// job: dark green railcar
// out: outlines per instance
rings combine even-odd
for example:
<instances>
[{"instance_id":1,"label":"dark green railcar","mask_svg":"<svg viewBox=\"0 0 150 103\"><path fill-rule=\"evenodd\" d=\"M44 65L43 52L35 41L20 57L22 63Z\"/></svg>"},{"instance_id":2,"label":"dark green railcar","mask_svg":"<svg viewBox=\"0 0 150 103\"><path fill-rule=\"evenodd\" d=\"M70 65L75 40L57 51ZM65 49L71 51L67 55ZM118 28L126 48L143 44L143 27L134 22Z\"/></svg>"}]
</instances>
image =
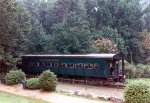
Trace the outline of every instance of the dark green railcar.
<instances>
[{"instance_id":1,"label":"dark green railcar","mask_svg":"<svg viewBox=\"0 0 150 103\"><path fill-rule=\"evenodd\" d=\"M116 77L124 77L124 56L121 52L120 54L96 54L78 55L23 55L22 58L22 70L27 73L41 73L45 70L49 69L57 75L66 76L80 77L97 78L106 78L112 76L112 75Z\"/></svg>"}]
</instances>

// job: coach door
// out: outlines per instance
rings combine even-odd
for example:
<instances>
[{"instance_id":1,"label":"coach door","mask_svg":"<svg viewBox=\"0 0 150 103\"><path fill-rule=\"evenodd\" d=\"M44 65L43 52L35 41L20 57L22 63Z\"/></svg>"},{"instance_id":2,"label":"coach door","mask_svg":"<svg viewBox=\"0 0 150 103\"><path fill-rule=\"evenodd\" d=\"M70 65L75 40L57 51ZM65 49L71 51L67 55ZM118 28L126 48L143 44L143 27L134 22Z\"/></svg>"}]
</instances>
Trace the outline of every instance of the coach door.
<instances>
[{"instance_id":1,"label":"coach door","mask_svg":"<svg viewBox=\"0 0 150 103\"><path fill-rule=\"evenodd\" d=\"M108 69L107 67L108 71L107 69L108 73L107 72L108 76L112 76L116 75L115 71L116 71L115 61L111 60L108 60L107 64L108 62Z\"/></svg>"}]
</instances>

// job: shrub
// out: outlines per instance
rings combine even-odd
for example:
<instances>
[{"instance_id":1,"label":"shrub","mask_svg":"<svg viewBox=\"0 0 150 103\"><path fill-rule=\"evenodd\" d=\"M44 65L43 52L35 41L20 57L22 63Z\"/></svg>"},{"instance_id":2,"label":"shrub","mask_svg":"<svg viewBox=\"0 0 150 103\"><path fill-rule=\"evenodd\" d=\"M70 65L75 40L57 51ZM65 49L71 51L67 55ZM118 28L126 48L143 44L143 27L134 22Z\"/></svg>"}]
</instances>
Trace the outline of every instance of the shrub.
<instances>
[{"instance_id":1,"label":"shrub","mask_svg":"<svg viewBox=\"0 0 150 103\"><path fill-rule=\"evenodd\" d=\"M131 64L125 66L126 72L125 74L127 78L135 78L136 77L136 73L137 67L136 69L135 65L129 65Z\"/></svg>"},{"instance_id":2,"label":"shrub","mask_svg":"<svg viewBox=\"0 0 150 103\"><path fill-rule=\"evenodd\" d=\"M6 75L6 84L10 85L14 85L19 83L23 80L25 79L25 75L24 72L23 72L20 70L13 70L9 71Z\"/></svg>"},{"instance_id":3,"label":"shrub","mask_svg":"<svg viewBox=\"0 0 150 103\"><path fill-rule=\"evenodd\" d=\"M146 78L150 78L150 65L148 68L148 65L145 69L144 67L144 72L142 77Z\"/></svg>"},{"instance_id":4,"label":"shrub","mask_svg":"<svg viewBox=\"0 0 150 103\"><path fill-rule=\"evenodd\" d=\"M39 89L40 88L39 79L40 78L31 78L27 80L27 85L26 83L27 88L32 89Z\"/></svg>"},{"instance_id":5,"label":"shrub","mask_svg":"<svg viewBox=\"0 0 150 103\"><path fill-rule=\"evenodd\" d=\"M139 69L142 71L143 71L143 75L140 77L145 78L149 78L150 76L150 65L138 64L137 67Z\"/></svg>"},{"instance_id":6,"label":"shrub","mask_svg":"<svg viewBox=\"0 0 150 103\"><path fill-rule=\"evenodd\" d=\"M127 62L125 62L125 68L126 72L125 73L127 78L150 78L150 65L139 64L137 65L132 64L132 65Z\"/></svg>"},{"instance_id":7,"label":"shrub","mask_svg":"<svg viewBox=\"0 0 150 103\"><path fill-rule=\"evenodd\" d=\"M53 72L50 72L50 70L47 70L43 72L39 77L39 82L42 89L48 91L55 91L57 83L57 79L56 74L55 76Z\"/></svg>"},{"instance_id":8,"label":"shrub","mask_svg":"<svg viewBox=\"0 0 150 103\"><path fill-rule=\"evenodd\" d=\"M127 103L148 103L150 100L150 88L149 84L145 83L145 81L143 80L133 80L135 81L130 81L130 82L125 89L125 95L124 93L125 101Z\"/></svg>"}]
</instances>

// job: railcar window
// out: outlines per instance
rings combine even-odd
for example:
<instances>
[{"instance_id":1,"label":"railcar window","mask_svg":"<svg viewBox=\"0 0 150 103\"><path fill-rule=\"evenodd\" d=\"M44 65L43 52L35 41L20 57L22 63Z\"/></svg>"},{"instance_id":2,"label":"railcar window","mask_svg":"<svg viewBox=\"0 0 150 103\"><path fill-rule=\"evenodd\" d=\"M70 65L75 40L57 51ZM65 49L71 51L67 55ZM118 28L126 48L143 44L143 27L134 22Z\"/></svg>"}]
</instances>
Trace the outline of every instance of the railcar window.
<instances>
[{"instance_id":1,"label":"railcar window","mask_svg":"<svg viewBox=\"0 0 150 103\"><path fill-rule=\"evenodd\" d=\"M99 65L95 63L94 65L94 69L98 69L99 67Z\"/></svg>"},{"instance_id":2,"label":"railcar window","mask_svg":"<svg viewBox=\"0 0 150 103\"><path fill-rule=\"evenodd\" d=\"M51 63L49 62L47 62L47 66L50 67L51 67Z\"/></svg>"},{"instance_id":3,"label":"railcar window","mask_svg":"<svg viewBox=\"0 0 150 103\"><path fill-rule=\"evenodd\" d=\"M88 68L89 66L86 62L84 65L84 68Z\"/></svg>"},{"instance_id":4,"label":"railcar window","mask_svg":"<svg viewBox=\"0 0 150 103\"><path fill-rule=\"evenodd\" d=\"M29 61L29 66L33 66L31 61L30 63Z\"/></svg>"},{"instance_id":5,"label":"railcar window","mask_svg":"<svg viewBox=\"0 0 150 103\"><path fill-rule=\"evenodd\" d=\"M39 66L38 62L37 61L35 66Z\"/></svg>"},{"instance_id":6,"label":"railcar window","mask_svg":"<svg viewBox=\"0 0 150 103\"><path fill-rule=\"evenodd\" d=\"M40 62L39 65L40 66L45 66L45 63L44 62Z\"/></svg>"},{"instance_id":7,"label":"railcar window","mask_svg":"<svg viewBox=\"0 0 150 103\"><path fill-rule=\"evenodd\" d=\"M55 62L54 65L54 67L58 67L58 63Z\"/></svg>"},{"instance_id":8,"label":"railcar window","mask_svg":"<svg viewBox=\"0 0 150 103\"><path fill-rule=\"evenodd\" d=\"M87 64L89 65L89 69L93 69L93 64Z\"/></svg>"},{"instance_id":9,"label":"railcar window","mask_svg":"<svg viewBox=\"0 0 150 103\"><path fill-rule=\"evenodd\" d=\"M52 67L54 67L54 63L52 61L51 66Z\"/></svg>"},{"instance_id":10,"label":"railcar window","mask_svg":"<svg viewBox=\"0 0 150 103\"><path fill-rule=\"evenodd\" d=\"M91 63L85 63L84 66L84 68L91 69L93 69L93 64Z\"/></svg>"},{"instance_id":11,"label":"railcar window","mask_svg":"<svg viewBox=\"0 0 150 103\"><path fill-rule=\"evenodd\" d=\"M33 61L32 66L37 66L37 64L38 63L34 62Z\"/></svg>"},{"instance_id":12,"label":"railcar window","mask_svg":"<svg viewBox=\"0 0 150 103\"><path fill-rule=\"evenodd\" d=\"M39 63L37 62L23 62L23 65L28 66L39 66Z\"/></svg>"},{"instance_id":13,"label":"railcar window","mask_svg":"<svg viewBox=\"0 0 150 103\"><path fill-rule=\"evenodd\" d=\"M68 63L67 66L69 68L74 68L74 64L72 63Z\"/></svg>"},{"instance_id":14,"label":"railcar window","mask_svg":"<svg viewBox=\"0 0 150 103\"><path fill-rule=\"evenodd\" d=\"M52 62L51 65L51 67L58 67L58 63L54 62Z\"/></svg>"},{"instance_id":15,"label":"railcar window","mask_svg":"<svg viewBox=\"0 0 150 103\"><path fill-rule=\"evenodd\" d=\"M59 67L64 68L66 67L66 63L59 63Z\"/></svg>"},{"instance_id":16,"label":"railcar window","mask_svg":"<svg viewBox=\"0 0 150 103\"><path fill-rule=\"evenodd\" d=\"M49 63L45 62L45 66L48 66L48 64Z\"/></svg>"},{"instance_id":17,"label":"railcar window","mask_svg":"<svg viewBox=\"0 0 150 103\"><path fill-rule=\"evenodd\" d=\"M77 68L83 68L83 64L81 63L76 63L75 66Z\"/></svg>"}]
</instances>

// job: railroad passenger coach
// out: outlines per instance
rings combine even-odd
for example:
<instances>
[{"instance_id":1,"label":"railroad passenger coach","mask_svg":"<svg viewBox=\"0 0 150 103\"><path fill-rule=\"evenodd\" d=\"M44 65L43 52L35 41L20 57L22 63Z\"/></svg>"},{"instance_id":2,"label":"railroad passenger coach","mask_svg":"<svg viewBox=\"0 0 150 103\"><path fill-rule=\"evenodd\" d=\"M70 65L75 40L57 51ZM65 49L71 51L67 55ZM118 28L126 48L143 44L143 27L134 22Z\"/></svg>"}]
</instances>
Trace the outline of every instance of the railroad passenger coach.
<instances>
[{"instance_id":1,"label":"railroad passenger coach","mask_svg":"<svg viewBox=\"0 0 150 103\"><path fill-rule=\"evenodd\" d=\"M120 54L96 54L78 55L23 55L22 58L22 62L21 67L24 72L34 74L38 74L43 72L43 71L48 69L58 76L70 77L79 78L89 78L106 79L111 77L116 79L123 78L124 76L124 54L122 53L118 53Z\"/></svg>"}]
</instances>

